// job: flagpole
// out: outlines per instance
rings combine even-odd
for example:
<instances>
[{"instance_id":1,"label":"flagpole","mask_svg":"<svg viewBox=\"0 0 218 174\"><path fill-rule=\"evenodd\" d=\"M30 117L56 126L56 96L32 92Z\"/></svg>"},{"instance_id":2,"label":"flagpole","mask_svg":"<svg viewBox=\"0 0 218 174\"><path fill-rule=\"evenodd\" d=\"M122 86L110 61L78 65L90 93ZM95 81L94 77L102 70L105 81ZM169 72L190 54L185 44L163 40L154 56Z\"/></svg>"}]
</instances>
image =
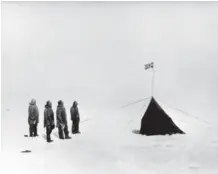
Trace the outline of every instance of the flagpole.
<instances>
[{"instance_id":1,"label":"flagpole","mask_svg":"<svg viewBox=\"0 0 218 174\"><path fill-rule=\"evenodd\" d=\"M148 64L145 64L145 70L152 68L153 70L152 81L151 84L152 82L151 87L151 97L154 97L154 81L155 75L154 62L152 62Z\"/></svg>"}]
</instances>

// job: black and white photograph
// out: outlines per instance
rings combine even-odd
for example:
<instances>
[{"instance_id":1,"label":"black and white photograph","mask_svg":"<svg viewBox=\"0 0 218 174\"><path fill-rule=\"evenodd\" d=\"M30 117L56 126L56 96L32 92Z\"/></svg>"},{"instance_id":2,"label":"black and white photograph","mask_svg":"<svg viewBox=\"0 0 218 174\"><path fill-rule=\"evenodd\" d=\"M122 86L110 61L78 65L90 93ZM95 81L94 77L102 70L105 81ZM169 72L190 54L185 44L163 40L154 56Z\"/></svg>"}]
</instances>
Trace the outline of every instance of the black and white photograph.
<instances>
[{"instance_id":1,"label":"black and white photograph","mask_svg":"<svg viewBox=\"0 0 218 174\"><path fill-rule=\"evenodd\" d=\"M183 1L69 1L1 1L1 140L0 173L5 174L46 174L50 173L55 174L218 174L218 2L202 1L187 2Z\"/></svg>"}]
</instances>

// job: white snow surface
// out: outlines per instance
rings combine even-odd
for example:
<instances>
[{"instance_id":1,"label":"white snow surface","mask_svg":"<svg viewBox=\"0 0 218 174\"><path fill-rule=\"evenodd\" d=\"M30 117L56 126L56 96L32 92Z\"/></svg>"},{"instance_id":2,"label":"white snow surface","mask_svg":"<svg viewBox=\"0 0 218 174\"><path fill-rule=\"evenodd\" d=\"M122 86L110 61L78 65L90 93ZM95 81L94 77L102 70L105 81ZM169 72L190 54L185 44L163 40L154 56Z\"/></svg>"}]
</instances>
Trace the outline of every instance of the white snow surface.
<instances>
[{"instance_id":1,"label":"white snow surface","mask_svg":"<svg viewBox=\"0 0 218 174\"><path fill-rule=\"evenodd\" d=\"M4 110L2 120L2 136L1 173L17 173L28 174L49 173L58 174L60 173L69 174L73 173L78 174L119 174L123 173L128 174L136 173L141 174L218 174L218 146L217 129L211 125L173 109L160 102L159 103L179 127L187 133L185 135L161 136L143 136L132 132L140 129L140 121L146 109L147 103L143 103L121 109L96 113L96 115L80 107L81 117L80 129L82 134L72 135L72 139L68 140L59 140L57 129L53 130L51 137L55 142L48 144L45 139L45 130L42 126L43 114L43 110L40 110L40 123L38 127L39 137L33 138L23 136L28 133L28 128L26 112L18 112L16 109ZM68 111L68 124L70 132L72 123L70 121ZM23 150L31 150L31 153L19 153ZM19 115L21 119L15 122L14 118ZM11 124L11 128L7 127Z\"/></svg>"},{"instance_id":2,"label":"white snow surface","mask_svg":"<svg viewBox=\"0 0 218 174\"><path fill-rule=\"evenodd\" d=\"M142 2L107 2L103 3L87 2L2 2L2 111L1 115L2 127L2 147L0 174L14 173L29 174L49 173L56 174L183 174L218 174L218 121L217 117L218 89L218 2L186 2L182 3ZM119 106L143 97L148 97L151 93L152 69L144 71L144 65L152 61L155 65L154 94L158 102L176 123L187 134L168 136L144 136L133 133L140 128L141 119L146 109L148 101L143 102L121 109ZM74 100L78 100L81 116L80 135L73 135L71 140L58 140L56 128L51 135L54 142L49 145L45 139L45 130L43 126L43 115L44 105L47 100L52 100L54 112L59 98L64 101L67 112L69 131L71 127L69 112L70 106ZM27 115L28 103L32 97L36 99L40 111L39 138L27 138L23 136L28 133ZM189 113L210 122L205 122L176 110L167 104L172 104ZM31 150L31 153L19 153L23 150Z\"/></svg>"}]
</instances>

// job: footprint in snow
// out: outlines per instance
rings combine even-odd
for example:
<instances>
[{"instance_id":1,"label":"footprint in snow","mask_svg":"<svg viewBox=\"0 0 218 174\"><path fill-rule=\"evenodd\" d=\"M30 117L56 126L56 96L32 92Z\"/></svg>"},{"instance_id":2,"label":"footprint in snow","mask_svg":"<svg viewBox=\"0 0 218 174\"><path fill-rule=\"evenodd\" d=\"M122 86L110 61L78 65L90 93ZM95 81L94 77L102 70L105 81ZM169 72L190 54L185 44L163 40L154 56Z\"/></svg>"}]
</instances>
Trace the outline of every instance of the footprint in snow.
<instances>
[{"instance_id":1,"label":"footprint in snow","mask_svg":"<svg viewBox=\"0 0 218 174\"><path fill-rule=\"evenodd\" d=\"M167 148L172 147L172 144L167 144L166 146Z\"/></svg>"},{"instance_id":2,"label":"footprint in snow","mask_svg":"<svg viewBox=\"0 0 218 174\"><path fill-rule=\"evenodd\" d=\"M25 150L21 151L21 153L30 153L32 151L30 150Z\"/></svg>"},{"instance_id":3,"label":"footprint in snow","mask_svg":"<svg viewBox=\"0 0 218 174\"><path fill-rule=\"evenodd\" d=\"M195 170L199 169L201 167L197 164L191 164L189 167L190 169Z\"/></svg>"}]
</instances>

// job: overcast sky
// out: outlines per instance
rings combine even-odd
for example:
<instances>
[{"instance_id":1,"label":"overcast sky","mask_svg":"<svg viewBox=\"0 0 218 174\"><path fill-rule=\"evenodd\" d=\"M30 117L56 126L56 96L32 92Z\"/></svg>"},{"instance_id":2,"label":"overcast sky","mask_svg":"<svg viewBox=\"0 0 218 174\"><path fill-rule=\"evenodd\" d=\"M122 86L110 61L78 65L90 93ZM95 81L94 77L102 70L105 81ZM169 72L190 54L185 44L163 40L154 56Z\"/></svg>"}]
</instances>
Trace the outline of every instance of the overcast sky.
<instances>
[{"instance_id":1,"label":"overcast sky","mask_svg":"<svg viewBox=\"0 0 218 174\"><path fill-rule=\"evenodd\" d=\"M62 99L69 107L74 100L78 100L82 107L110 110L151 95L151 84L152 70L144 71L144 64L154 61L155 65L155 97L159 100L184 110L211 122L218 120L218 2L2 2L2 102L4 107L15 107L27 109L29 100L33 97L40 103L45 103L49 98L56 105L57 100Z\"/></svg>"}]
</instances>

